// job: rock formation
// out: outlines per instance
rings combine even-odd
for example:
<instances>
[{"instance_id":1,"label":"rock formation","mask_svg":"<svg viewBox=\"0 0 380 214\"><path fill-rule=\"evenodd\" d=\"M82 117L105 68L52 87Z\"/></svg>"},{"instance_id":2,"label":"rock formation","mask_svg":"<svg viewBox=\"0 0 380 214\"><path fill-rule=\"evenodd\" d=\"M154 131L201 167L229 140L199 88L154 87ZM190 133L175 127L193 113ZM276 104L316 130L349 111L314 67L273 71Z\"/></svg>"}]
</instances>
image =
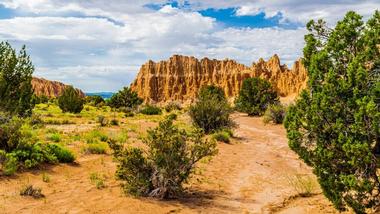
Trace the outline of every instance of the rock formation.
<instances>
[{"instance_id":1,"label":"rock formation","mask_svg":"<svg viewBox=\"0 0 380 214\"><path fill-rule=\"evenodd\" d=\"M64 84L60 82L47 80L46 79L33 77L32 82L32 86L34 90L34 93L38 96L45 95L50 98L59 97L63 92L67 85ZM81 90L77 89L76 89L81 95L83 98L85 95Z\"/></svg>"},{"instance_id":2,"label":"rock formation","mask_svg":"<svg viewBox=\"0 0 380 214\"><path fill-rule=\"evenodd\" d=\"M226 96L232 98L237 95L244 79L250 77L258 77L269 80L280 96L287 96L297 94L306 86L306 82L307 74L305 68L299 60L295 62L292 69L288 69L286 65L281 65L279 58L276 54L266 62L262 59L255 63L250 67L229 59L220 60L204 58L199 60L194 57L175 55L168 60L156 63L150 60L142 66L135 81L131 85L132 90L136 91L146 102L164 102L174 100L185 102L193 100L201 87L205 85L214 84L224 89Z\"/></svg>"}]
</instances>

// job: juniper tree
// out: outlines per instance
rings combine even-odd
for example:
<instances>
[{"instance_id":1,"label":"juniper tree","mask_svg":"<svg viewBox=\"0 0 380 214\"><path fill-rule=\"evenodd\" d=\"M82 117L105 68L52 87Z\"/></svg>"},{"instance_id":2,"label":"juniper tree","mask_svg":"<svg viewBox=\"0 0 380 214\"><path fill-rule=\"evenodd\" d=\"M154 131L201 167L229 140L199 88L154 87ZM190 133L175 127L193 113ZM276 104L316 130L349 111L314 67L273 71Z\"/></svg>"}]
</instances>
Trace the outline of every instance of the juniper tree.
<instances>
[{"instance_id":1,"label":"juniper tree","mask_svg":"<svg viewBox=\"0 0 380 214\"><path fill-rule=\"evenodd\" d=\"M58 98L58 104L60 108L63 112L79 113L83 110L84 100L80 95L78 91L71 86L67 86L64 91L62 95Z\"/></svg>"},{"instance_id":2,"label":"juniper tree","mask_svg":"<svg viewBox=\"0 0 380 214\"><path fill-rule=\"evenodd\" d=\"M28 55L27 55L25 46L24 45L17 56L16 52L8 42L1 42L0 45L0 111L4 111L13 114L21 116L29 116L32 112L33 106L34 108L32 101L33 91L31 83L32 78L32 74L34 71L34 67Z\"/></svg>"},{"instance_id":3,"label":"juniper tree","mask_svg":"<svg viewBox=\"0 0 380 214\"><path fill-rule=\"evenodd\" d=\"M339 210L346 210L349 206L357 213L365 213L366 209L378 206L380 202L379 159L375 156L379 155L380 139L380 113L379 109L380 73L380 14L378 10L366 23L362 22L362 17L354 12L348 12L343 20L339 21L334 29L330 29L323 20L311 21L306 25L309 32L305 37L305 42L303 63L308 71L308 89L302 92L295 105L290 108L285 121L290 148L294 150L307 164L311 166L318 179L324 194L334 205Z\"/></svg>"}]
</instances>

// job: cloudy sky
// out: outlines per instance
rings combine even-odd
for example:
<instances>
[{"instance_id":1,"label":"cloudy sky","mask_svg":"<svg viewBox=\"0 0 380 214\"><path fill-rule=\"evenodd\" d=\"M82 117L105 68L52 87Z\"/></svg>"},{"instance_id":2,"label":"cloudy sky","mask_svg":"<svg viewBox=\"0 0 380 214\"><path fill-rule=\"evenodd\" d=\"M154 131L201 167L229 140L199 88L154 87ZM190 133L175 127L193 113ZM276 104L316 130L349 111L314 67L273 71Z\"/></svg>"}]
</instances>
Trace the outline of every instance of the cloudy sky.
<instances>
[{"instance_id":1,"label":"cloudy sky","mask_svg":"<svg viewBox=\"0 0 380 214\"><path fill-rule=\"evenodd\" d=\"M348 10L353 10L368 18L376 9L380 9L380 0L239 0L206 0L170 1L160 0L156 1L146 0L0 0L0 40L10 42L17 48L25 44L36 68L35 76L61 81L78 87L87 92L108 91L116 91L133 80L141 65L149 59L156 61L165 59L174 54L180 54L221 59L231 58L248 65L262 57L267 59L277 52L283 62L290 66L302 53L304 29L305 23L311 19L324 18L332 27Z\"/></svg>"}]
</instances>

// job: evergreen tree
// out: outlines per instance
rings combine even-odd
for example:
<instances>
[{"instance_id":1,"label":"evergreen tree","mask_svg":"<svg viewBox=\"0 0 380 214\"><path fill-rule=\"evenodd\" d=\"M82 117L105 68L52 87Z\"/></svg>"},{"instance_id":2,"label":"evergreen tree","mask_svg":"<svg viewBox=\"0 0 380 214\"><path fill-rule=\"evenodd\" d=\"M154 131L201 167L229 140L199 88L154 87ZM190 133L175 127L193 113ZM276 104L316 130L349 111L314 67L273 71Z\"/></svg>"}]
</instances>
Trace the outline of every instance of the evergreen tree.
<instances>
[{"instance_id":1,"label":"evergreen tree","mask_svg":"<svg viewBox=\"0 0 380 214\"><path fill-rule=\"evenodd\" d=\"M362 21L362 17L354 12L348 12L342 21L338 22L335 29L329 29L324 21L311 21L306 25L310 33L304 37L306 42L303 62L308 71L308 89L303 91L295 105L290 108L285 121L290 146L306 163L312 167L322 188L324 195L331 201L338 210L346 210L349 206L357 213L365 213L367 208L378 206L380 202L379 162L375 155L379 155L380 139L379 83L380 79L380 14L378 10L366 24Z\"/></svg>"},{"instance_id":2,"label":"evergreen tree","mask_svg":"<svg viewBox=\"0 0 380 214\"><path fill-rule=\"evenodd\" d=\"M67 86L64 91L62 95L58 98L58 104L60 108L63 112L80 113L82 110L83 109L84 99L81 97L79 92L71 86Z\"/></svg>"},{"instance_id":3,"label":"evergreen tree","mask_svg":"<svg viewBox=\"0 0 380 214\"><path fill-rule=\"evenodd\" d=\"M21 116L29 116L32 112L33 106L34 108L32 101L33 91L31 83L32 78L32 74L34 71L34 67L28 55L27 55L25 46L23 46L21 50L17 56L15 49L13 49L9 43L5 42L1 42L0 45L0 111L4 111L13 114Z\"/></svg>"},{"instance_id":4,"label":"evergreen tree","mask_svg":"<svg viewBox=\"0 0 380 214\"><path fill-rule=\"evenodd\" d=\"M124 87L123 90L121 90L117 93L112 96L108 102L108 105L113 108L119 108L123 107L128 108L132 108L136 107L142 103L143 101L142 99L138 97L137 93L133 91L129 88L128 87Z\"/></svg>"},{"instance_id":5,"label":"evergreen tree","mask_svg":"<svg viewBox=\"0 0 380 214\"><path fill-rule=\"evenodd\" d=\"M240 111L247 113L251 116L259 116L263 115L268 106L272 104L278 103L279 99L277 94L272 87L270 83L266 80L259 78L253 77L255 78L248 78L243 81L242 87L239 93L239 95L235 102L236 109Z\"/></svg>"}]
</instances>

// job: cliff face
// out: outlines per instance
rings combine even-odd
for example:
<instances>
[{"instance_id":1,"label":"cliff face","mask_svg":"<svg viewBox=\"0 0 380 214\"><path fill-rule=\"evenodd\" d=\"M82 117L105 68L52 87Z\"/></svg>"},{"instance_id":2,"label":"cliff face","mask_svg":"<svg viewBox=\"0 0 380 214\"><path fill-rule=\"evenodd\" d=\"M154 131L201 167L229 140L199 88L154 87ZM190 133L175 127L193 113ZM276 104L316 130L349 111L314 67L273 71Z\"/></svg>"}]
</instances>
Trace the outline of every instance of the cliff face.
<instances>
[{"instance_id":1,"label":"cliff face","mask_svg":"<svg viewBox=\"0 0 380 214\"><path fill-rule=\"evenodd\" d=\"M281 96L287 96L299 93L306 85L307 72L299 60L295 62L292 69L288 69L285 65L281 65L277 54L266 62L262 59L248 67L233 60L219 60L204 58L200 60L193 57L174 55L169 60L156 63L150 60L142 66L135 81L131 85L132 90L136 91L146 102L164 102L174 100L185 102L193 100L201 87L205 85L213 84L219 86L224 89L226 96L232 98L237 95L244 79L250 77L259 77L269 80Z\"/></svg>"},{"instance_id":2,"label":"cliff face","mask_svg":"<svg viewBox=\"0 0 380 214\"><path fill-rule=\"evenodd\" d=\"M32 82L32 86L34 90L34 93L38 96L45 95L50 98L59 97L63 92L67 85L64 84L60 82L47 80L46 79L33 77ZM81 90L77 89L76 89L81 95L83 98L85 95Z\"/></svg>"}]
</instances>

